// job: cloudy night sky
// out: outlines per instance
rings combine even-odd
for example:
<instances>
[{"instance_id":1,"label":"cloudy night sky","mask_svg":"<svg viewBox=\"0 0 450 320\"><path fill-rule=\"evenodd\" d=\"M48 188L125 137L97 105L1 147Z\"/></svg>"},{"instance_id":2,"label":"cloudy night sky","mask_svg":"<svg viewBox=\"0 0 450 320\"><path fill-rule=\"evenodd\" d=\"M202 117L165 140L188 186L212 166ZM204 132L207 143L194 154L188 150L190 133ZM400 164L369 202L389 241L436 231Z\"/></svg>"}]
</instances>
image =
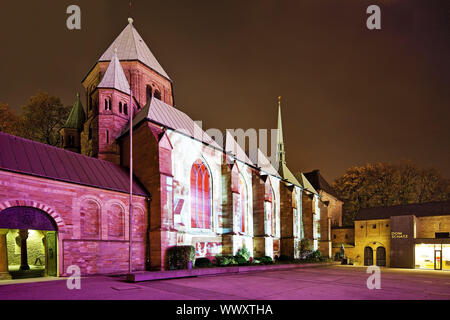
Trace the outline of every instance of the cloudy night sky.
<instances>
[{"instance_id":1,"label":"cloudy night sky","mask_svg":"<svg viewBox=\"0 0 450 320\"><path fill-rule=\"evenodd\" d=\"M343 174L346 168L371 162L411 159L419 165L438 168L446 177L450 177L450 109L450 4L448 0L331 1L233 0L166 0L154 1L134 0L132 11L134 25L174 83L175 106L195 120L202 120L204 129L277 128L277 97L281 94L287 162L292 172L319 169L329 181ZM129 13L129 0L79 1L42 1L2 0L0 7L1 49L0 70L0 103L7 103L17 110L39 89L61 98L64 104L72 105L77 92L83 93L81 80L127 24ZM382 30L373 31L366 29L366 7L375 3L381 7ZM81 31L71 31L66 28L66 8L73 3L79 5L82 13Z\"/></svg>"}]
</instances>

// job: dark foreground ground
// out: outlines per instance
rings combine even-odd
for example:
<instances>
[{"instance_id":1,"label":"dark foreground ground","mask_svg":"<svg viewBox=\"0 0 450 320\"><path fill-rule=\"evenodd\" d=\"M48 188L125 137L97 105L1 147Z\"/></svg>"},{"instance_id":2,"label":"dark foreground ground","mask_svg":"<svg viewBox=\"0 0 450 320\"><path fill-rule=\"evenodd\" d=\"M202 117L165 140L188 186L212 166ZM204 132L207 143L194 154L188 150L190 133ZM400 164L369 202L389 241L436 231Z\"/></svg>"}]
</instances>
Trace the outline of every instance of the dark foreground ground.
<instances>
[{"instance_id":1,"label":"dark foreground ground","mask_svg":"<svg viewBox=\"0 0 450 320\"><path fill-rule=\"evenodd\" d=\"M144 300L236 300L256 299L266 300L277 299L284 300L315 299L361 300L372 299L394 300L431 299L450 300L450 272L397 269L381 269L381 290L369 290L366 285L367 279L370 275L366 273L366 268L346 266L322 266L318 267L303 268L280 271L272 271L242 274L210 276L138 283L134 284L123 282L122 278L112 277L90 277L81 279L81 290L68 290L66 284L66 280L7 284L0 280L0 300L20 299L53 300L99 300L127 300L131 299Z\"/></svg>"}]
</instances>

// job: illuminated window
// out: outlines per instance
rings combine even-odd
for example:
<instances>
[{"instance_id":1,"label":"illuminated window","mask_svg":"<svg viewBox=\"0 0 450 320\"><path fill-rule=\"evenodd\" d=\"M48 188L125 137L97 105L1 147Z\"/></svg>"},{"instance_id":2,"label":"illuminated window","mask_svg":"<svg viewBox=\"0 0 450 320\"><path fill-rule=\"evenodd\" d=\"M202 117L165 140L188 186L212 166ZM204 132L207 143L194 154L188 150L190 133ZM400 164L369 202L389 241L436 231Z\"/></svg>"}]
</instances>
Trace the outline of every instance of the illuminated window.
<instances>
[{"instance_id":1,"label":"illuminated window","mask_svg":"<svg viewBox=\"0 0 450 320\"><path fill-rule=\"evenodd\" d=\"M211 229L211 208L210 175L205 165L202 161L198 160L193 164L191 171L191 227L198 229Z\"/></svg>"},{"instance_id":2,"label":"illuminated window","mask_svg":"<svg viewBox=\"0 0 450 320\"><path fill-rule=\"evenodd\" d=\"M271 187L269 185L267 195L265 200L265 233L268 235L275 235L275 217L274 206L275 208L273 197L273 192Z\"/></svg>"},{"instance_id":3,"label":"illuminated window","mask_svg":"<svg viewBox=\"0 0 450 320\"><path fill-rule=\"evenodd\" d=\"M237 210L239 227L238 230L243 233L247 232L246 231L247 203L247 192L245 183L242 178L243 177L240 177L239 182L239 201L237 205Z\"/></svg>"}]
</instances>

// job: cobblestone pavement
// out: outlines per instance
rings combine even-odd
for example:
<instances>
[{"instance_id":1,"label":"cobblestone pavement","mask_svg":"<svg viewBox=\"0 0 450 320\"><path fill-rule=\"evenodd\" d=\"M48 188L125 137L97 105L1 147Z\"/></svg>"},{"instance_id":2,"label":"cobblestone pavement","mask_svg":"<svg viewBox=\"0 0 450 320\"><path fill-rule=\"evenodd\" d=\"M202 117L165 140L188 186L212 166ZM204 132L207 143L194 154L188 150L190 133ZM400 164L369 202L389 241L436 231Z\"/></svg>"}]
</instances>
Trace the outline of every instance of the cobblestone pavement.
<instances>
[{"instance_id":1,"label":"cobblestone pavement","mask_svg":"<svg viewBox=\"0 0 450 320\"><path fill-rule=\"evenodd\" d=\"M339 266L322 266L318 267L240 274L199 277L136 283L126 283L119 277L96 276L81 279L81 290L68 290L65 279L59 280L38 282L34 279L26 283L21 282L12 284L0 281L0 300L22 299L51 300L194 300L244 300L248 299L265 300L298 300L303 299L318 300L335 299L352 300L381 299L386 300L439 299L450 300L450 272L397 269L381 269L381 290L368 290L366 283L369 276L364 267Z\"/></svg>"}]
</instances>

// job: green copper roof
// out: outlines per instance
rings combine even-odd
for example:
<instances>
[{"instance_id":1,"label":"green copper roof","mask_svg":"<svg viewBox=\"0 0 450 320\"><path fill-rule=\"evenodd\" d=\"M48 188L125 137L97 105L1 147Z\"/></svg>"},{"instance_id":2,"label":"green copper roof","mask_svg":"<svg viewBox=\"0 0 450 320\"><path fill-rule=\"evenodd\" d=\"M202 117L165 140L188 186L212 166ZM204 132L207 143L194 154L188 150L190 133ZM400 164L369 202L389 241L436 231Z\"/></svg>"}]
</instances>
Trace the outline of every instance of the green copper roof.
<instances>
[{"instance_id":1,"label":"green copper roof","mask_svg":"<svg viewBox=\"0 0 450 320\"><path fill-rule=\"evenodd\" d=\"M82 131L85 120L85 113L80 99L80 95L81 94L77 93L77 99L74 104L72 109L66 122L64 126L64 128L74 128Z\"/></svg>"},{"instance_id":2,"label":"green copper roof","mask_svg":"<svg viewBox=\"0 0 450 320\"><path fill-rule=\"evenodd\" d=\"M281 162L279 165L278 172L282 178L286 180L290 183L303 187L303 186L295 177L289 169L286 164L286 163Z\"/></svg>"}]
</instances>

